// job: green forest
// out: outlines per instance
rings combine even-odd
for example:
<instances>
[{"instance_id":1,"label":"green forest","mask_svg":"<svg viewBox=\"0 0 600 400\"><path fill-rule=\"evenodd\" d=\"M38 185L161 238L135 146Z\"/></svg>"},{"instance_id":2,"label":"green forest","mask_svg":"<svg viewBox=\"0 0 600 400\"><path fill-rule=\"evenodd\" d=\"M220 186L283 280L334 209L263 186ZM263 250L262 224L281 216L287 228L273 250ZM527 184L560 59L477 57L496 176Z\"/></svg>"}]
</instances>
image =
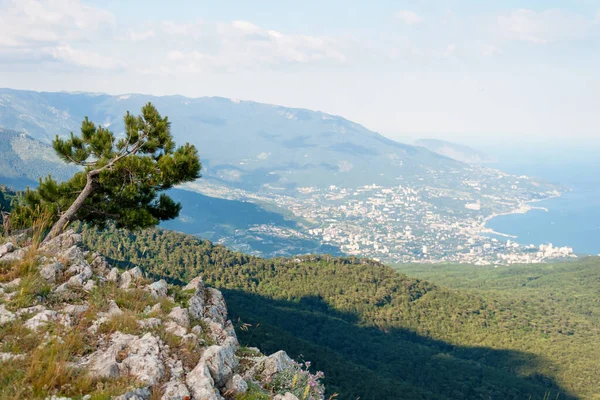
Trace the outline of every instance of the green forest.
<instances>
[{"instance_id":1,"label":"green forest","mask_svg":"<svg viewBox=\"0 0 600 400\"><path fill-rule=\"evenodd\" d=\"M326 256L301 256L294 258L263 259L238 253L194 236L158 229L133 232L111 228L102 231L81 225L86 246L104 254L120 267L142 266L148 274L175 282L188 280L200 273L208 284L223 289L234 322L242 344L261 347L266 353L284 348L292 357L311 361L316 369L325 371L328 394L338 393L340 399L553 399L600 398L599 366L600 346L598 287L600 260L595 258L568 264L551 264L561 275L555 275L544 266L521 270L511 266L511 273L501 278L494 277L493 272L480 274L469 266L406 266L405 275L374 261ZM568 272L570 283L564 283ZM536 290L525 290L529 284Z\"/></svg>"}]
</instances>

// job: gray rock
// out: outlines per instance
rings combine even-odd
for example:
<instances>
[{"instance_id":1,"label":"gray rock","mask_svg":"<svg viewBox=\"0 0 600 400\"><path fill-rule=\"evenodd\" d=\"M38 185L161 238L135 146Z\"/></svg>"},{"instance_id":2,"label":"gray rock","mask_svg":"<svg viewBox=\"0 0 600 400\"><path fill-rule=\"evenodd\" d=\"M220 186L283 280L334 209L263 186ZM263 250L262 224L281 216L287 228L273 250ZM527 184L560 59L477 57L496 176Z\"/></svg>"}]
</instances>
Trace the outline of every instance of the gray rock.
<instances>
[{"instance_id":1,"label":"gray rock","mask_svg":"<svg viewBox=\"0 0 600 400\"><path fill-rule=\"evenodd\" d=\"M187 329L178 324L174 321L168 321L165 325L165 331L172 334L176 336L183 337L187 334Z\"/></svg>"},{"instance_id":2,"label":"gray rock","mask_svg":"<svg viewBox=\"0 0 600 400\"><path fill-rule=\"evenodd\" d=\"M168 315L168 317L179 325L185 328L189 328L190 322L188 313L187 309L179 307L174 307Z\"/></svg>"},{"instance_id":3,"label":"gray rock","mask_svg":"<svg viewBox=\"0 0 600 400\"><path fill-rule=\"evenodd\" d=\"M186 375L186 383L194 400L220 400L221 396L217 392L214 386L214 381L206 363L201 360L193 370Z\"/></svg>"},{"instance_id":4,"label":"gray rock","mask_svg":"<svg viewBox=\"0 0 600 400\"><path fill-rule=\"evenodd\" d=\"M163 387L164 393L160 400L182 400L186 398L190 398L191 394L186 385L179 379L175 378L166 383Z\"/></svg>"},{"instance_id":5,"label":"gray rock","mask_svg":"<svg viewBox=\"0 0 600 400\"><path fill-rule=\"evenodd\" d=\"M80 305L66 305L66 306L62 308L61 312L72 316L79 316L85 312L89 309L89 305L87 304L82 304Z\"/></svg>"},{"instance_id":6,"label":"gray rock","mask_svg":"<svg viewBox=\"0 0 600 400\"><path fill-rule=\"evenodd\" d=\"M59 255L61 256L68 260L73 264L87 264L83 251L77 245L73 245L65 251L64 251Z\"/></svg>"},{"instance_id":7,"label":"gray rock","mask_svg":"<svg viewBox=\"0 0 600 400\"><path fill-rule=\"evenodd\" d=\"M128 344L137 338L136 336L122 333L120 332L116 332L110 337L111 343L109 347L104 350L99 349L91 355L85 364L91 377L100 379L107 378L117 378L120 374L120 369L116 358L118 353L124 350Z\"/></svg>"},{"instance_id":8,"label":"gray rock","mask_svg":"<svg viewBox=\"0 0 600 400\"><path fill-rule=\"evenodd\" d=\"M14 245L12 243L8 242L0 246L0 257L2 257L7 254L13 252L15 249Z\"/></svg>"},{"instance_id":9,"label":"gray rock","mask_svg":"<svg viewBox=\"0 0 600 400\"><path fill-rule=\"evenodd\" d=\"M120 288L123 289L128 289L131 285L134 282L144 277L143 273L139 267L135 267L123 273L120 280L121 281Z\"/></svg>"},{"instance_id":10,"label":"gray rock","mask_svg":"<svg viewBox=\"0 0 600 400\"><path fill-rule=\"evenodd\" d=\"M202 318L204 315L204 295L195 294L188 300L189 308L188 306L189 313L193 318L198 319Z\"/></svg>"},{"instance_id":11,"label":"gray rock","mask_svg":"<svg viewBox=\"0 0 600 400\"><path fill-rule=\"evenodd\" d=\"M117 268L112 268L106 277L107 281L114 282L118 284L120 280L120 276L119 272Z\"/></svg>"},{"instance_id":12,"label":"gray rock","mask_svg":"<svg viewBox=\"0 0 600 400\"><path fill-rule=\"evenodd\" d=\"M59 273L62 271L63 267L62 263L61 263L57 261L57 262L50 263L43 266L40 270L40 274L46 281L54 283Z\"/></svg>"},{"instance_id":13,"label":"gray rock","mask_svg":"<svg viewBox=\"0 0 600 400\"><path fill-rule=\"evenodd\" d=\"M19 317L23 315L30 314L36 314L42 311L46 310L46 308L42 305L35 305L35 306L24 308L21 309L16 312L16 316Z\"/></svg>"},{"instance_id":14,"label":"gray rock","mask_svg":"<svg viewBox=\"0 0 600 400\"><path fill-rule=\"evenodd\" d=\"M84 289L89 292L90 292L96 287L96 283L94 280L90 279L84 284Z\"/></svg>"},{"instance_id":15,"label":"gray rock","mask_svg":"<svg viewBox=\"0 0 600 400\"><path fill-rule=\"evenodd\" d=\"M244 379L253 379L255 376L260 375L262 381L269 381L275 374L291 368L294 364L293 360L289 357L285 351L279 351L267 357L266 356L244 374Z\"/></svg>"},{"instance_id":16,"label":"gray rock","mask_svg":"<svg viewBox=\"0 0 600 400\"><path fill-rule=\"evenodd\" d=\"M14 360L22 360L26 357L25 356L24 354L16 354L10 353L0 352L0 362L4 362Z\"/></svg>"},{"instance_id":17,"label":"gray rock","mask_svg":"<svg viewBox=\"0 0 600 400\"><path fill-rule=\"evenodd\" d=\"M288 392L283 395L277 395L272 399L275 400L300 400L296 396L289 392Z\"/></svg>"},{"instance_id":18,"label":"gray rock","mask_svg":"<svg viewBox=\"0 0 600 400\"><path fill-rule=\"evenodd\" d=\"M224 324L227 319L227 311L226 304L221 292L213 288L207 288L208 297L208 303L205 308L205 317L207 317L222 324Z\"/></svg>"},{"instance_id":19,"label":"gray rock","mask_svg":"<svg viewBox=\"0 0 600 400\"><path fill-rule=\"evenodd\" d=\"M15 314L10 311L6 309L4 304L0 304L0 326L1 326L7 323L14 321L16 317Z\"/></svg>"},{"instance_id":20,"label":"gray rock","mask_svg":"<svg viewBox=\"0 0 600 400\"><path fill-rule=\"evenodd\" d=\"M26 253L25 249L18 249L14 251L6 254L0 258L0 262L4 262L19 261L23 259Z\"/></svg>"},{"instance_id":21,"label":"gray rock","mask_svg":"<svg viewBox=\"0 0 600 400\"><path fill-rule=\"evenodd\" d=\"M217 388L222 388L232 376L239 363L235 353L237 349L236 343L229 339L223 346L215 345L208 347L202 356L200 363L205 363L208 368Z\"/></svg>"},{"instance_id":22,"label":"gray rock","mask_svg":"<svg viewBox=\"0 0 600 400\"><path fill-rule=\"evenodd\" d=\"M136 339L130 342L127 347L128 352L128 356L123 360L122 365L129 375L136 377L140 381L146 384L151 385L158 383L165 373L165 367L161 358L160 345L160 339L154 336L150 333L146 333L142 338Z\"/></svg>"},{"instance_id":23,"label":"gray rock","mask_svg":"<svg viewBox=\"0 0 600 400\"><path fill-rule=\"evenodd\" d=\"M33 331L34 331L45 325L49 323L57 320L58 314L56 311L50 310L45 310L40 312L33 317L27 320L24 324L25 327Z\"/></svg>"},{"instance_id":24,"label":"gray rock","mask_svg":"<svg viewBox=\"0 0 600 400\"><path fill-rule=\"evenodd\" d=\"M248 389L248 385L244 380L239 374L235 374L228 380L225 386L227 390L227 392L232 392L232 394L245 393Z\"/></svg>"},{"instance_id":25,"label":"gray rock","mask_svg":"<svg viewBox=\"0 0 600 400\"><path fill-rule=\"evenodd\" d=\"M40 250L48 252L55 253L66 250L75 245L82 243L82 236L79 234L77 234L71 229L56 237L44 243L40 246Z\"/></svg>"},{"instance_id":26,"label":"gray rock","mask_svg":"<svg viewBox=\"0 0 600 400\"><path fill-rule=\"evenodd\" d=\"M162 320L158 318L145 318L147 319L139 320L137 321L138 325L143 329L153 329L157 328L162 324Z\"/></svg>"},{"instance_id":27,"label":"gray rock","mask_svg":"<svg viewBox=\"0 0 600 400\"><path fill-rule=\"evenodd\" d=\"M128 392L122 395L114 397L113 400L146 400L150 399L151 396L151 392L149 387L145 387L143 388L138 388Z\"/></svg>"},{"instance_id":28,"label":"gray rock","mask_svg":"<svg viewBox=\"0 0 600 400\"><path fill-rule=\"evenodd\" d=\"M166 297L167 295L168 286L166 281L162 279L158 281L151 284L147 286L147 290L155 297L157 298L162 297Z\"/></svg>"},{"instance_id":29,"label":"gray rock","mask_svg":"<svg viewBox=\"0 0 600 400\"><path fill-rule=\"evenodd\" d=\"M183 290L187 291L188 290L193 290L196 292L200 291L204 291L205 287L201 276L197 276L197 277L192 279L186 286L184 286Z\"/></svg>"}]
</instances>

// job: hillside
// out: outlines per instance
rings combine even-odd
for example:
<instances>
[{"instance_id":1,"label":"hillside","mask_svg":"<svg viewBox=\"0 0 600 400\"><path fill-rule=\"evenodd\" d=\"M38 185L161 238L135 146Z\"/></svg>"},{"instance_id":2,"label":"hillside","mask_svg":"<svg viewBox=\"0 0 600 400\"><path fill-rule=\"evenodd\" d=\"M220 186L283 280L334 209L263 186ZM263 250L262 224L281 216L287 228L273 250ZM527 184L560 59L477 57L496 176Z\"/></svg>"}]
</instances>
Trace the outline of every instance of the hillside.
<instances>
[{"instance_id":1,"label":"hillside","mask_svg":"<svg viewBox=\"0 0 600 400\"><path fill-rule=\"evenodd\" d=\"M250 323L252 328L237 331L243 344L260 343L268 348L284 348L296 357L302 354L327 374L326 384L329 389L340 393L341 398L381 399L394 397L400 389L406 399L523 398L592 398L600 393L597 379L600 336L597 323L566 307L541 306L511 299L493 292L450 289L395 273L392 269L381 264L361 259L307 256L266 260L233 252L194 237L162 230L152 230L136 233L112 230L101 232L83 229L86 244L123 266L140 265L152 275L174 281L185 281L199 272L207 282L222 289L238 324Z\"/></svg>"},{"instance_id":2,"label":"hillside","mask_svg":"<svg viewBox=\"0 0 600 400\"><path fill-rule=\"evenodd\" d=\"M77 131L84 116L118 133L123 131L122 118L126 111L136 111L150 101L173 122L172 129L176 142L190 142L198 148L203 162L205 178L233 187L254 190L275 188L292 189L301 186L327 187L334 185L353 187L369 184L392 186L400 184L430 184L433 178L437 187L453 188L463 171L472 179L482 179L487 173L483 171L473 171L464 164L420 147L396 142L344 118L316 111L214 97L187 98L182 96L156 96L133 94L116 96L86 93L55 93L0 89L0 126L24 132L48 144L57 134L66 135L70 131ZM528 190L539 190L531 185ZM470 191L468 186L462 190Z\"/></svg>"},{"instance_id":3,"label":"hillside","mask_svg":"<svg viewBox=\"0 0 600 400\"><path fill-rule=\"evenodd\" d=\"M443 156L462 162L469 164L482 164L495 162L495 159L483 152L468 146L449 142L441 140L429 139L420 139L415 142L415 144Z\"/></svg>"},{"instance_id":4,"label":"hillside","mask_svg":"<svg viewBox=\"0 0 600 400\"><path fill-rule=\"evenodd\" d=\"M51 174L58 180L63 180L73 175L76 171L75 167L67 165L61 161L55 153L52 147L37 140L25 134L0 127L0 183L8 184L12 186L20 189L27 185L36 185L39 178Z\"/></svg>"},{"instance_id":5,"label":"hillside","mask_svg":"<svg viewBox=\"0 0 600 400\"><path fill-rule=\"evenodd\" d=\"M152 281L138 267L122 271L110 266L101 254L89 252L81 247L81 235L69 231L39 246L22 238L14 238L0 246L0 399L39 399L194 400L299 400L323 400L323 388L319 381L321 374L311 375L308 364L294 362L283 350L264 357L257 348L240 347L221 292L205 285L201 278L197 277L184 286L170 285L164 280ZM22 247L13 246L18 241Z\"/></svg>"}]
</instances>

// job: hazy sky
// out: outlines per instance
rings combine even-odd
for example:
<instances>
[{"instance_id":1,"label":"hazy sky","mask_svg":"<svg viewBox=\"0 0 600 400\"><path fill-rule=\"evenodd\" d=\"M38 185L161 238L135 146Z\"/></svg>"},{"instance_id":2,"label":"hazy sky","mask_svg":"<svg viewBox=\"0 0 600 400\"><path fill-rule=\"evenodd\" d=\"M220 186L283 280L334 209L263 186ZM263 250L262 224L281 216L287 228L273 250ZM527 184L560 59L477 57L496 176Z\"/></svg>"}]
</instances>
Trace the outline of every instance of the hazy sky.
<instances>
[{"instance_id":1,"label":"hazy sky","mask_svg":"<svg viewBox=\"0 0 600 400\"><path fill-rule=\"evenodd\" d=\"M495 142L500 137L508 143L552 141L583 143L584 138L598 141L600 121L600 0L505 0L367 1L339 0L150 1L0 0L0 87L40 90L94 91L116 93L182 94L191 97L213 95L321 110L343 116L396 139L407 140L417 137L436 137L462 141Z\"/></svg>"}]
</instances>

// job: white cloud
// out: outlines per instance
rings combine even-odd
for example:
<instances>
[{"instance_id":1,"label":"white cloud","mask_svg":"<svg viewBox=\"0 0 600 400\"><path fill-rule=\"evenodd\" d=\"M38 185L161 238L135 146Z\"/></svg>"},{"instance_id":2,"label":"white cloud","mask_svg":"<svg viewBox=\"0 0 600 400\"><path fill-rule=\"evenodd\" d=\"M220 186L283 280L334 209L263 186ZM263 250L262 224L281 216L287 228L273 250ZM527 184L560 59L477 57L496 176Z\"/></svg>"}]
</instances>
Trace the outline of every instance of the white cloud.
<instances>
[{"instance_id":1,"label":"white cloud","mask_svg":"<svg viewBox=\"0 0 600 400\"><path fill-rule=\"evenodd\" d=\"M92 52L75 49L68 45L61 45L51 48L45 49L44 51L57 61L63 61L72 65L89 69L108 70L114 70L124 68L123 64L111 58Z\"/></svg>"},{"instance_id":2,"label":"white cloud","mask_svg":"<svg viewBox=\"0 0 600 400\"><path fill-rule=\"evenodd\" d=\"M143 41L152 38L156 36L156 35L155 31L151 30L137 31L130 30L127 36L127 37L130 41L135 42Z\"/></svg>"},{"instance_id":3,"label":"white cloud","mask_svg":"<svg viewBox=\"0 0 600 400\"><path fill-rule=\"evenodd\" d=\"M423 19L419 15L414 12L405 10L402 10L395 13L395 17L404 23L408 25L414 25L419 24L423 22Z\"/></svg>"},{"instance_id":4,"label":"white cloud","mask_svg":"<svg viewBox=\"0 0 600 400\"><path fill-rule=\"evenodd\" d=\"M161 25L165 34L178 37L173 43L179 48L170 51L167 55L167 59L174 63L173 68L186 72L198 72L216 68L220 71L230 71L244 68L254 68L262 66L280 66L286 64L305 64L315 62L344 62L346 58L341 41L330 37L289 34L273 30L266 29L246 21L234 21L230 23L221 23L211 24L200 22L195 24L179 25L165 20Z\"/></svg>"},{"instance_id":5,"label":"white cloud","mask_svg":"<svg viewBox=\"0 0 600 400\"><path fill-rule=\"evenodd\" d=\"M108 12L90 7L77 0L0 0L0 46L6 47L11 46L18 47L39 44L52 43L63 40L69 40L83 37L88 33L105 26L113 25L115 21L113 16Z\"/></svg>"},{"instance_id":6,"label":"white cloud","mask_svg":"<svg viewBox=\"0 0 600 400\"><path fill-rule=\"evenodd\" d=\"M497 26L500 32L504 37L512 40L523 41L535 44L547 44L552 42L584 39L590 37L593 32L593 20L588 17L559 10L553 9L539 12L525 9L519 9L497 17Z\"/></svg>"},{"instance_id":7,"label":"white cloud","mask_svg":"<svg viewBox=\"0 0 600 400\"><path fill-rule=\"evenodd\" d=\"M70 43L87 40L91 34L115 26L115 17L107 11L97 9L83 4L77 0L0 0L0 55L3 59L18 62L32 62L36 63L47 60L57 61L79 67L99 69L118 69L122 64L112 59L90 51L75 50Z\"/></svg>"}]
</instances>

